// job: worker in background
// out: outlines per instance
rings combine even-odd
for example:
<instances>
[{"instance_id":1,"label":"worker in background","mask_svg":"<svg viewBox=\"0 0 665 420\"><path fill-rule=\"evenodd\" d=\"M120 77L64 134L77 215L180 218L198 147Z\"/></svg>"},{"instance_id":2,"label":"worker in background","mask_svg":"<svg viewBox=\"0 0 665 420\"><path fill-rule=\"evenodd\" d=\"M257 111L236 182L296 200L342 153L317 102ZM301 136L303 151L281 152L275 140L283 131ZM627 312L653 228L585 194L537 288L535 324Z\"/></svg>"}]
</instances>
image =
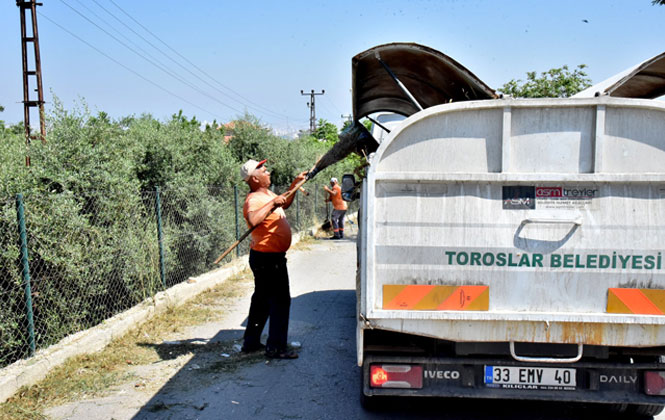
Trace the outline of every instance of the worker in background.
<instances>
[{"instance_id":1,"label":"worker in background","mask_svg":"<svg viewBox=\"0 0 665 420\"><path fill-rule=\"evenodd\" d=\"M287 359L294 359L298 357L297 353L287 347L287 340L291 297L289 287L286 253L290 246L292 237L291 230L284 211L291 205L296 193L277 195L269 189L271 182L270 173L265 165L266 160L258 161L250 159L241 166L240 175L249 186L251 190L244 203L243 214L250 227L258 225L252 232L250 245L249 264L254 276L255 288L252 296L242 350L247 353L265 349L266 356L270 358ZM261 334L269 317L268 338L265 347L260 341ZM295 188L296 184L305 179L307 172L302 172L295 179L288 190Z\"/></svg>"},{"instance_id":2,"label":"worker in background","mask_svg":"<svg viewBox=\"0 0 665 420\"><path fill-rule=\"evenodd\" d=\"M344 236L344 219L347 208L347 203L342 199L341 188L336 177L332 177L330 180L331 189L326 186L323 187L328 194L325 202L331 201L333 205L333 210L331 220L334 232L334 236L330 239L342 239Z\"/></svg>"}]
</instances>

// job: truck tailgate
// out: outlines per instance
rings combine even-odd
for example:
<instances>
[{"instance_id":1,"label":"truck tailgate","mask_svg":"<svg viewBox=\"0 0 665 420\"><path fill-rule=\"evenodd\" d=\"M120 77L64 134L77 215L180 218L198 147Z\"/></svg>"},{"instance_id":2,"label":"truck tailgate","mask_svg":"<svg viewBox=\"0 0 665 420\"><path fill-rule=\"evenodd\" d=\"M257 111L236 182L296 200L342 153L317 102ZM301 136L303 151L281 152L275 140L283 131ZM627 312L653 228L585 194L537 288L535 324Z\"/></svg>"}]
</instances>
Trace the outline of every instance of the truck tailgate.
<instances>
[{"instance_id":1,"label":"truck tailgate","mask_svg":"<svg viewBox=\"0 0 665 420\"><path fill-rule=\"evenodd\" d=\"M363 222L367 227L362 249L361 311L371 325L385 329L457 341L518 341L641 346L665 345L665 263L663 253L665 230L665 107L647 101L602 98L578 100L518 100L471 102L433 107L406 120L380 147L373 159L364 190Z\"/></svg>"}]
</instances>

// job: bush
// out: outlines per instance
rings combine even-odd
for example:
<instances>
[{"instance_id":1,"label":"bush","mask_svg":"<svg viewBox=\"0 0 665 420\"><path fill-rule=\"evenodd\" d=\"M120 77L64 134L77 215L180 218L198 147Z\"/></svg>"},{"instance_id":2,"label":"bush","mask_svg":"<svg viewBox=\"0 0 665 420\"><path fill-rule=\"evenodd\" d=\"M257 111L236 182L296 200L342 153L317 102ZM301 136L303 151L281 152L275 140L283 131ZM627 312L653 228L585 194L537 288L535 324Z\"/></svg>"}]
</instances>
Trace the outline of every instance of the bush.
<instances>
[{"instance_id":1,"label":"bush","mask_svg":"<svg viewBox=\"0 0 665 420\"><path fill-rule=\"evenodd\" d=\"M237 121L228 145L223 131L214 125L201 130L201 124L178 113L164 123L148 115L130 116L114 122L103 112L91 116L85 105L67 111L55 97L53 113L47 117L47 143L35 141L27 149L23 136L14 130L0 130L0 262L0 367L29 355L23 276L21 270L15 196L21 192L24 198L36 344L38 349L53 344L69 334L93 326L151 296L162 287L155 206L159 187L167 287L209 270L213 262L236 238L236 193L241 208L248 187L239 178L239 166L248 158L267 158L276 192L283 192L298 173L309 169L331 146L308 137L291 141L276 136L249 114ZM313 193L308 200L299 204L303 227L314 222L317 204ZM347 170L348 162L343 162L319 174L314 188ZM24 166L26 153L31 157L31 167ZM245 232L245 223L240 214L240 232ZM317 196L323 203L323 193ZM291 211L292 226L296 227Z\"/></svg>"}]
</instances>

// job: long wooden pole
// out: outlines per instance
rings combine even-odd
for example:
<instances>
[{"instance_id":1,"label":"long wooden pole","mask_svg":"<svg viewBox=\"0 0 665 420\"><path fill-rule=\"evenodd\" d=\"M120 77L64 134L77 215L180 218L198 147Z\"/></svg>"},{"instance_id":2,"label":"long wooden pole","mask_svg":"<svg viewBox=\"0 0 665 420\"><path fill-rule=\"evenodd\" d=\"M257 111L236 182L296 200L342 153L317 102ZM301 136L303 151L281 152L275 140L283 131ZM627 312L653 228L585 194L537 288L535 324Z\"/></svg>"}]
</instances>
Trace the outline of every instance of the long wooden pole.
<instances>
[{"instance_id":1,"label":"long wooden pole","mask_svg":"<svg viewBox=\"0 0 665 420\"><path fill-rule=\"evenodd\" d=\"M371 139L378 145L371 135L364 126L356 121L353 125L339 135L339 141L321 157L307 174L304 180L301 181L286 193L287 198L296 192L306 182L328 166L341 160L354 151L358 142L361 142L368 138ZM251 228L246 232L219 257L214 262L216 265L256 228L257 224Z\"/></svg>"}]
</instances>

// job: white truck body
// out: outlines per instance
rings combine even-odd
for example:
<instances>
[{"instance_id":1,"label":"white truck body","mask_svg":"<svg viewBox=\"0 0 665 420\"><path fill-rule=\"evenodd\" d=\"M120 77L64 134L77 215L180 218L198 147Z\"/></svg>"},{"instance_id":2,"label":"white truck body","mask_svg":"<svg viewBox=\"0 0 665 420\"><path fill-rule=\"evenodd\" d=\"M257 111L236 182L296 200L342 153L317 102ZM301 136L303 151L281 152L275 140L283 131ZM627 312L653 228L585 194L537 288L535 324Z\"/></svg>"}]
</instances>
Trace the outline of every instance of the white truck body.
<instances>
[{"instance_id":1,"label":"white truck body","mask_svg":"<svg viewBox=\"0 0 665 420\"><path fill-rule=\"evenodd\" d=\"M603 96L577 99L503 99L460 102L429 107L412 115L391 131L369 160L370 166L362 185L359 248L358 364L364 368L364 396L397 395L426 395L570 400L637 404L653 408L665 403L665 396L644 394L644 371L663 369L658 354L665 354L665 213L665 102ZM501 386L483 377L483 370L497 365L505 368L536 367L551 373L578 376L571 387L536 387L532 392L519 389L524 383ZM425 373L421 389L375 386L370 381L370 364L392 363L421 366ZM424 347L440 349L445 342L454 352L406 350L380 335L384 333L426 341ZM634 388L612 387L612 378L633 381ZM519 349L522 342L542 345L543 352ZM625 354L628 365L644 362L638 366L617 365L618 354ZM548 345L568 345L565 351L549 353ZM457 370L457 381L436 375ZM597 366L584 362L594 354L601 362ZM492 348L509 349L492 355Z\"/></svg>"}]
</instances>

